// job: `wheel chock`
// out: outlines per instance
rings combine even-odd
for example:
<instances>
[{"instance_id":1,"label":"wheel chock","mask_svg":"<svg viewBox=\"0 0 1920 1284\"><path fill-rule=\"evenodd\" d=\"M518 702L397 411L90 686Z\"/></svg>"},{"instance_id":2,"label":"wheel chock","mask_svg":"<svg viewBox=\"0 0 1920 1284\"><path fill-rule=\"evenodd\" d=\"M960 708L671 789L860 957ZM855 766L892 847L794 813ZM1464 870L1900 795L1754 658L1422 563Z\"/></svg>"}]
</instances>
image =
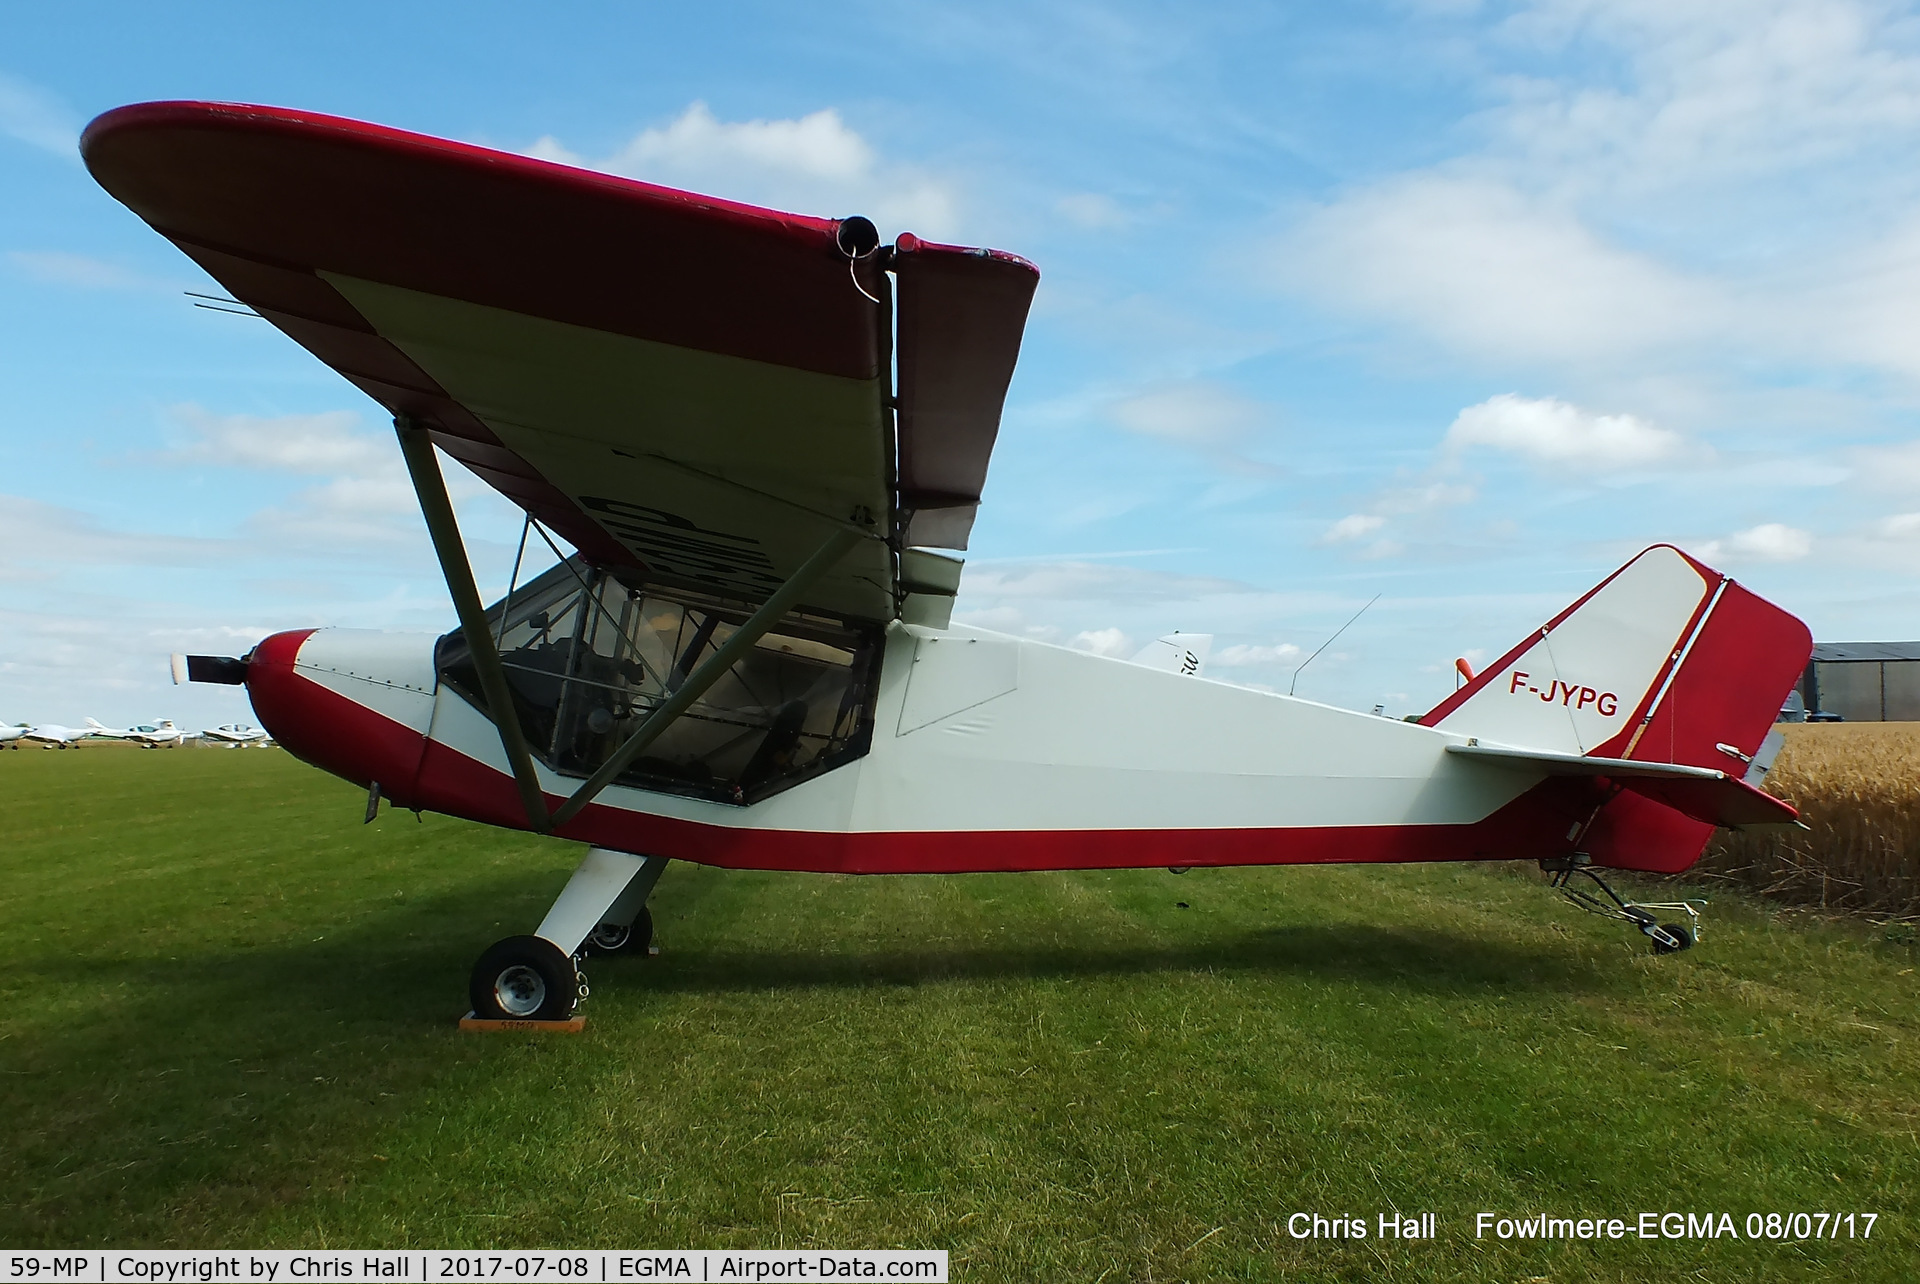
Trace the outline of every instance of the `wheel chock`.
<instances>
[{"instance_id":1,"label":"wheel chock","mask_svg":"<svg viewBox=\"0 0 1920 1284\"><path fill-rule=\"evenodd\" d=\"M536 1031L556 1033L580 1033L584 1028L587 1018L578 1015L562 1020L498 1019L480 1019L471 1011L459 1020L460 1030L485 1032L502 1031Z\"/></svg>"}]
</instances>

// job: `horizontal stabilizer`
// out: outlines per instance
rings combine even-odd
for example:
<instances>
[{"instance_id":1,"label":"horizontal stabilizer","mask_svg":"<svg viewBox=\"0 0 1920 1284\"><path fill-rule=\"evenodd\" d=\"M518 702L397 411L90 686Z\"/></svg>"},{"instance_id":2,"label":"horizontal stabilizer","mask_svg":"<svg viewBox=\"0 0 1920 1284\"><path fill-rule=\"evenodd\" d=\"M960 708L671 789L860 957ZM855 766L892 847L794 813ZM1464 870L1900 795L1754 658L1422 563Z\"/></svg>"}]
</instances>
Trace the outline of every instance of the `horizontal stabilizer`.
<instances>
[{"instance_id":1,"label":"horizontal stabilizer","mask_svg":"<svg viewBox=\"0 0 1920 1284\"><path fill-rule=\"evenodd\" d=\"M1799 814L1790 805L1724 772L1690 765L1488 746L1477 744L1448 745L1447 752L1492 765L1556 776L1606 777L1624 788L1673 809L1693 819L1728 828L1743 829L1796 824Z\"/></svg>"}]
</instances>

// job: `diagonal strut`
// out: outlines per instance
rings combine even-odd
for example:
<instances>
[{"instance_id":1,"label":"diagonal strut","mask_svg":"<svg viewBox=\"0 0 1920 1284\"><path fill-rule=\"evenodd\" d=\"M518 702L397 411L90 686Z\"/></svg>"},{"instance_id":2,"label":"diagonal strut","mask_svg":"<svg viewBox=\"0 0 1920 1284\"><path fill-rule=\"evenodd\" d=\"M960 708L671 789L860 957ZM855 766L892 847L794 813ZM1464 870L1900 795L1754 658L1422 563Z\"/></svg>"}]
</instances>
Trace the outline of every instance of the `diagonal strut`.
<instances>
[{"instance_id":1,"label":"diagonal strut","mask_svg":"<svg viewBox=\"0 0 1920 1284\"><path fill-rule=\"evenodd\" d=\"M516 787L533 831L546 834L553 827L513 703L498 650L485 619L485 614L427 428L403 413L394 419L397 436L470 654L473 659L490 717L496 726L514 776Z\"/></svg>"}]
</instances>

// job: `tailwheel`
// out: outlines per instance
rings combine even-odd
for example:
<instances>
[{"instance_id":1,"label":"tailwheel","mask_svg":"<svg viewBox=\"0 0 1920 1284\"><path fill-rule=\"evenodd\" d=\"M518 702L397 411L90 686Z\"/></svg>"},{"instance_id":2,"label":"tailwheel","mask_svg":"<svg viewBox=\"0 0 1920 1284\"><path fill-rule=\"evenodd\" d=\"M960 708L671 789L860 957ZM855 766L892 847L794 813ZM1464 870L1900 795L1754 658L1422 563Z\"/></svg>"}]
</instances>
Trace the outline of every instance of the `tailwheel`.
<instances>
[{"instance_id":1,"label":"tailwheel","mask_svg":"<svg viewBox=\"0 0 1920 1284\"><path fill-rule=\"evenodd\" d=\"M573 959L550 941L531 935L506 938L489 947L476 963L470 978L470 999L474 1016L484 1020L564 1020L574 1011L580 985Z\"/></svg>"},{"instance_id":2,"label":"tailwheel","mask_svg":"<svg viewBox=\"0 0 1920 1284\"><path fill-rule=\"evenodd\" d=\"M1671 902L1636 902L1623 899L1590 867L1590 859L1581 852L1566 857L1540 860L1541 869L1551 876L1550 885L1587 912L1629 923L1648 937L1656 954L1671 954L1691 948L1698 940L1701 918L1698 907L1707 903L1702 900ZM1589 880L1605 895L1605 900L1570 884L1576 873ZM1685 912L1688 924L1671 922L1661 925L1654 911Z\"/></svg>"},{"instance_id":3,"label":"tailwheel","mask_svg":"<svg viewBox=\"0 0 1920 1284\"><path fill-rule=\"evenodd\" d=\"M589 934L585 942L595 953L608 955L626 953L646 955L653 940L653 923L650 910L643 906L633 922L627 925L602 922Z\"/></svg>"},{"instance_id":4,"label":"tailwheel","mask_svg":"<svg viewBox=\"0 0 1920 1284\"><path fill-rule=\"evenodd\" d=\"M1657 930L1647 931L1655 953L1662 954L1677 952L1690 948L1694 943L1694 935L1687 927L1676 923L1662 924Z\"/></svg>"}]
</instances>

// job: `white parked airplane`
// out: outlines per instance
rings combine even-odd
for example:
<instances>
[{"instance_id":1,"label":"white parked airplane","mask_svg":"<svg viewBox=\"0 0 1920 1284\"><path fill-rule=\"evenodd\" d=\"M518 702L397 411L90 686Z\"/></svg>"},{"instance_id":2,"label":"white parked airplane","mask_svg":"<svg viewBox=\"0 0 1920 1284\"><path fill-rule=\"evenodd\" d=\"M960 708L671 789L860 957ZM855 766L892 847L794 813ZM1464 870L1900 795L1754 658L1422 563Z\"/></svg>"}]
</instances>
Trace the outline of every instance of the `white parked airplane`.
<instances>
[{"instance_id":1,"label":"white parked airplane","mask_svg":"<svg viewBox=\"0 0 1920 1284\"><path fill-rule=\"evenodd\" d=\"M40 744L44 747L65 749L81 740L91 737L94 733L91 728L72 728L57 724L38 724L27 729L21 739Z\"/></svg>"},{"instance_id":2,"label":"white parked airplane","mask_svg":"<svg viewBox=\"0 0 1920 1284\"><path fill-rule=\"evenodd\" d=\"M87 726L97 738L133 741L147 748L177 747L189 734L176 727L172 721L163 719L154 724L140 724L122 729L108 728L94 719L87 718Z\"/></svg>"},{"instance_id":3,"label":"white parked airplane","mask_svg":"<svg viewBox=\"0 0 1920 1284\"><path fill-rule=\"evenodd\" d=\"M205 730L200 734L205 741L227 747L264 746L273 743L267 731L245 724L224 724L219 727Z\"/></svg>"},{"instance_id":4,"label":"white parked airplane","mask_svg":"<svg viewBox=\"0 0 1920 1284\"><path fill-rule=\"evenodd\" d=\"M26 724L0 725L0 745L17 750L20 742L30 728Z\"/></svg>"},{"instance_id":5,"label":"white parked airplane","mask_svg":"<svg viewBox=\"0 0 1920 1284\"><path fill-rule=\"evenodd\" d=\"M1161 671L1196 677L1202 676L1211 647L1212 635L1176 632L1158 638L1131 657L1131 662Z\"/></svg>"}]
</instances>

